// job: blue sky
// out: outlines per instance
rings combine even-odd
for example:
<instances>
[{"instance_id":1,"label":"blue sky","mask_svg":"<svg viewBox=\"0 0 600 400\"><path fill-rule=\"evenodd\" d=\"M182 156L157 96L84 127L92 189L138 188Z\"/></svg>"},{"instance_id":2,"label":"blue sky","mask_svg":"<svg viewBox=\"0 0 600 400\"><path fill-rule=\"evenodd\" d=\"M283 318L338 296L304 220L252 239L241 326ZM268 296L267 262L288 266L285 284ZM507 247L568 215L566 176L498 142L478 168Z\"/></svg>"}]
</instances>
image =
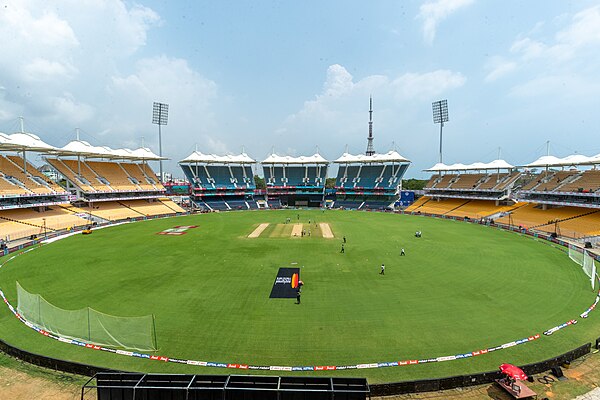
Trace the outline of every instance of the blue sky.
<instances>
[{"instance_id":1,"label":"blue sky","mask_svg":"<svg viewBox=\"0 0 600 400\"><path fill-rule=\"evenodd\" d=\"M583 0L542 2L462 0L393 1L361 2L357 1L253 2L73 0L0 0L0 49L0 132L11 133L18 128L17 118L24 115L26 128L54 146L63 146L75 137L75 128L81 128L81 138L95 145L136 148L142 142L158 152L157 126L151 124L152 101L170 103L169 123L163 130L163 153L171 159L164 169L182 175L176 163L197 148L202 152L220 154L246 152L257 160L265 159L273 148L280 155L311 155L318 145L321 155L331 160L340 156L347 146L351 153L363 153L366 148L369 95L373 95L375 150L385 152L394 147L413 162L406 177L427 177L421 170L437 163L439 129L431 120L431 101L448 98L451 119L444 129L444 161L469 163L496 159L500 147L504 159L516 165L529 162L546 153L546 141L550 141L550 152L558 157L576 153L591 155L600 153L597 113L600 108L600 2Z\"/></svg>"}]
</instances>

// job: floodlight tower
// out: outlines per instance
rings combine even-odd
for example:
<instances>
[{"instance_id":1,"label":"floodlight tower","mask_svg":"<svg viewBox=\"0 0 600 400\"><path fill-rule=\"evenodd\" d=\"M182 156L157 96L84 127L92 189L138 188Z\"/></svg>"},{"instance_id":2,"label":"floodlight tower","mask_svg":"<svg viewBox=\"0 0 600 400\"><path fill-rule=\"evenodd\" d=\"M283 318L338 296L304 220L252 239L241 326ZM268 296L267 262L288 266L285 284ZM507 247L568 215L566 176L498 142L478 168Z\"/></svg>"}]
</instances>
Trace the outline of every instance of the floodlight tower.
<instances>
[{"instance_id":1,"label":"floodlight tower","mask_svg":"<svg viewBox=\"0 0 600 400\"><path fill-rule=\"evenodd\" d=\"M375 154L375 152L373 144L373 122L372 118L373 114L372 103L372 97L370 97L370 101L369 120L369 129L368 142L367 149L365 154L368 156L371 156Z\"/></svg>"},{"instance_id":2,"label":"floodlight tower","mask_svg":"<svg viewBox=\"0 0 600 400\"><path fill-rule=\"evenodd\" d=\"M433 122L436 124L440 123L440 135L439 158L439 162L441 163L443 162L442 153L442 131L444 123L449 121L447 99L436 101L432 103L433 115Z\"/></svg>"},{"instance_id":3,"label":"floodlight tower","mask_svg":"<svg viewBox=\"0 0 600 400\"><path fill-rule=\"evenodd\" d=\"M168 119L168 113L169 105L164 103L154 102L153 105L153 116L152 123L158 125L159 131L159 155L161 158L159 161L159 169L160 177L159 179L162 184L163 180L162 155L161 125L167 125Z\"/></svg>"}]
</instances>

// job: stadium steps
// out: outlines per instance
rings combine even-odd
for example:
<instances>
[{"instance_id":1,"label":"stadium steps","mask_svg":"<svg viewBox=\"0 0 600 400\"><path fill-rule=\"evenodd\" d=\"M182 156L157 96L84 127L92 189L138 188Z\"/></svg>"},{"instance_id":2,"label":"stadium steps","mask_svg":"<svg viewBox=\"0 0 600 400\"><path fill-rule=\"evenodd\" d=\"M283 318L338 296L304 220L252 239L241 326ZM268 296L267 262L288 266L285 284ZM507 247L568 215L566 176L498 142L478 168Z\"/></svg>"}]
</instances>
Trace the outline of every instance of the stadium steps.
<instances>
[{"instance_id":1,"label":"stadium steps","mask_svg":"<svg viewBox=\"0 0 600 400\"><path fill-rule=\"evenodd\" d=\"M90 212L86 212L85 210L81 209L81 211L88 215L92 216L92 222L105 223L110 222L110 220L100 217ZM74 215L79 214L77 211L72 209L72 206L67 206L59 205L57 206L69 212Z\"/></svg>"},{"instance_id":2,"label":"stadium steps","mask_svg":"<svg viewBox=\"0 0 600 400\"><path fill-rule=\"evenodd\" d=\"M556 219L554 222L541 224L530 227L530 229L535 229L540 227L552 225L556 222L562 222L570 220L593 214L600 212L600 210L595 210L588 212L574 216L562 219Z\"/></svg>"},{"instance_id":3,"label":"stadium steps","mask_svg":"<svg viewBox=\"0 0 600 400\"><path fill-rule=\"evenodd\" d=\"M451 209L443 213L442 215L445 215L462 207L469 203L472 200L467 200L467 201L463 203L458 206Z\"/></svg>"},{"instance_id":4,"label":"stadium steps","mask_svg":"<svg viewBox=\"0 0 600 400\"><path fill-rule=\"evenodd\" d=\"M146 215L139 211L119 201L117 203L124 207L125 207L133 211L142 216L146 217Z\"/></svg>"},{"instance_id":5,"label":"stadium steps","mask_svg":"<svg viewBox=\"0 0 600 400\"><path fill-rule=\"evenodd\" d=\"M407 207L408 208L404 211L408 211L412 212L423 206L433 199L425 196L424 196L419 199L416 200L411 206ZM411 208L410 209L410 210L407 209Z\"/></svg>"},{"instance_id":6,"label":"stadium steps","mask_svg":"<svg viewBox=\"0 0 600 400\"><path fill-rule=\"evenodd\" d=\"M34 224L27 222L14 219L5 217L0 215L0 219L12 222L20 223L21 224L30 226L42 229L44 229L44 228L43 226ZM58 230L48 227L46 227L45 229L49 231L56 231Z\"/></svg>"},{"instance_id":7,"label":"stadium steps","mask_svg":"<svg viewBox=\"0 0 600 400\"><path fill-rule=\"evenodd\" d=\"M159 199L160 203L161 203L171 210L176 213L177 213L181 212L174 209L166 203Z\"/></svg>"}]
</instances>

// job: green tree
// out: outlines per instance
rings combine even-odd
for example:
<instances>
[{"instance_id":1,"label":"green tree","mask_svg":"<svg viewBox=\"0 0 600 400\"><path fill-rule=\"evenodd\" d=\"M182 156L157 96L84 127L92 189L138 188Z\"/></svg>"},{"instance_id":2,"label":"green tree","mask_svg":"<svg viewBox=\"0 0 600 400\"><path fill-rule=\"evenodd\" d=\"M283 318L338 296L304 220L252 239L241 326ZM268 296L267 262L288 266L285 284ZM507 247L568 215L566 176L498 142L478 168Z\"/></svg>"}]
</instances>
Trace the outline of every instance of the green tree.
<instances>
[{"instance_id":1,"label":"green tree","mask_svg":"<svg viewBox=\"0 0 600 400\"><path fill-rule=\"evenodd\" d=\"M264 189L266 188L266 184L264 178L262 178L257 175L254 176L254 181L257 189Z\"/></svg>"},{"instance_id":2,"label":"green tree","mask_svg":"<svg viewBox=\"0 0 600 400\"><path fill-rule=\"evenodd\" d=\"M325 187L329 189L335 188L335 186L336 178L326 178L326 180Z\"/></svg>"},{"instance_id":3,"label":"green tree","mask_svg":"<svg viewBox=\"0 0 600 400\"><path fill-rule=\"evenodd\" d=\"M429 180L420 180L412 178L404 180L403 181L402 189L405 190L423 190L423 189L428 181Z\"/></svg>"}]
</instances>

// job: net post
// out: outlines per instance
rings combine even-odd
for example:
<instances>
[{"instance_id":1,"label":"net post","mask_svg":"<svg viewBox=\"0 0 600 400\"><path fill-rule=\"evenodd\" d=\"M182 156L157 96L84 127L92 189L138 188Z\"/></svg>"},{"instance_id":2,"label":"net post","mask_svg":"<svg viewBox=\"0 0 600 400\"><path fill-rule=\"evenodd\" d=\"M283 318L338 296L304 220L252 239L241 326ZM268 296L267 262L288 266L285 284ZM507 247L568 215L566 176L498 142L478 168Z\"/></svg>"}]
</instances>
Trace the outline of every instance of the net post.
<instances>
[{"instance_id":1,"label":"net post","mask_svg":"<svg viewBox=\"0 0 600 400\"><path fill-rule=\"evenodd\" d=\"M152 314L153 329L154 341L154 347L155 351L158 351L157 340L156 330L155 323L155 316L156 315Z\"/></svg>"},{"instance_id":2,"label":"net post","mask_svg":"<svg viewBox=\"0 0 600 400\"><path fill-rule=\"evenodd\" d=\"M91 331L90 314L90 307L87 307L87 311L88 329L88 341L92 342L91 341Z\"/></svg>"}]
</instances>

